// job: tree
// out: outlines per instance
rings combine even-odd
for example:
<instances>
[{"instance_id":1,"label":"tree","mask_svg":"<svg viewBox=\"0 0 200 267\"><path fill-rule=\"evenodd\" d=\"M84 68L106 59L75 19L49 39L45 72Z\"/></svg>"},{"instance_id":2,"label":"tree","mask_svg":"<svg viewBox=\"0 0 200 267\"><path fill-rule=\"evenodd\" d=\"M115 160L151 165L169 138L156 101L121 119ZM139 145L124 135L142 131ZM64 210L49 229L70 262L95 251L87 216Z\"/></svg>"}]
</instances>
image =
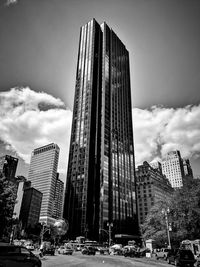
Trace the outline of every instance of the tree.
<instances>
[{"instance_id":1,"label":"tree","mask_svg":"<svg viewBox=\"0 0 200 267\"><path fill-rule=\"evenodd\" d=\"M14 188L14 184L10 181L0 172L0 239L2 239L8 241L12 226L12 222L13 210L15 202L15 195L12 193L15 191Z\"/></svg>"},{"instance_id":2,"label":"tree","mask_svg":"<svg viewBox=\"0 0 200 267\"><path fill-rule=\"evenodd\" d=\"M151 209L143 225L142 226L142 233L145 240L149 239L153 239L156 243L156 245L160 247L164 244L168 242L167 237L166 225L165 216L162 212L162 210L166 209L169 205L169 201L163 201L165 200L155 203L155 204Z\"/></svg>"},{"instance_id":3,"label":"tree","mask_svg":"<svg viewBox=\"0 0 200 267\"><path fill-rule=\"evenodd\" d=\"M41 237L40 236L42 229L42 224L38 222L39 223L37 223L33 225L28 225L25 229L25 233L27 238L33 240L35 242L39 242Z\"/></svg>"},{"instance_id":4,"label":"tree","mask_svg":"<svg viewBox=\"0 0 200 267\"><path fill-rule=\"evenodd\" d=\"M185 239L189 239L191 240L195 239L200 238L200 181L196 179L189 179L184 182L184 186L180 189L176 190L171 201L172 205L171 206L171 212L173 231L172 236L180 241Z\"/></svg>"},{"instance_id":5,"label":"tree","mask_svg":"<svg viewBox=\"0 0 200 267\"><path fill-rule=\"evenodd\" d=\"M19 221L19 218L13 218L12 221L13 237L13 239L21 239L21 235L22 225L21 221Z\"/></svg>"},{"instance_id":6,"label":"tree","mask_svg":"<svg viewBox=\"0 0 200 267\"><path fill-rule=\"evenodd\" d=\"M200 238L200 181L196 179L189 179L184 181L184 185L181 189L176 189L170 200L164 200L157 203L153 206L148 215L142 227L142 231L144 239L148 239L150 238L155 240L158 246L163 246L167 241L167 227L165 217L162 213L162 209L169 209L168 217L168 221L172 228L172 231L170 232L171 244L175 246L179 246L180 242L185 239L189 239L192 240Z\"/></svg>"}]
</instances>

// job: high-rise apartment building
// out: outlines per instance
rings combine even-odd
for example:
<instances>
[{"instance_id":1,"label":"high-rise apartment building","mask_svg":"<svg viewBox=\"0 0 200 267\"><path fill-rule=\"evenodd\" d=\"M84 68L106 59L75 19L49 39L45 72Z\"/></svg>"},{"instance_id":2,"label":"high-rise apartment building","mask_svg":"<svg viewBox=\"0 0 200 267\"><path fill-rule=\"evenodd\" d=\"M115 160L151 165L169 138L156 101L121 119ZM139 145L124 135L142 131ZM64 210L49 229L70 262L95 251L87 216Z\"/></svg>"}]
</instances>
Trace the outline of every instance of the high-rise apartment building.
<instances>
[{"instance_id":1,"label":"high-rise apartment building","mask_svg":"<svg viewBox=\"0 0 200 267\"><path fill-rule=\"evenodd\" d=\"M142 165L138 166L136 170L137 198L138 216L139 224L143 224L148 213L153 205L157 202L164 200L170 199L174 191L169 181L166 177L166 176L162 174L161 168L161 164L159 162L151 164L145 161Z\"/></svg>"},{"instance_id":2,"label":"high-rise apartment building","mask_svg":"<svg viewBox=\"0 0 200 267\"><path fill-rule=\"evenodd\" d=\"M49 225L54 223L56 219L53 219L54 203L54 199L56 184L57 174L57 170L59 154L59 148L57 144L51 143L51 144L35 149L32 154L28 176L28 180L30 180L33 187L38 190L43 194L41 207L40 218L40 222L44 222Z\"/></svg>"},{"instance_id":3,"label":"high-rise apartment building","mask_svg":"<svg viewBox=\"0 0 200 267\"><path fill-rule=\"evenodd\" d=\"M59 179L59 173L57 173L56 184L55 183L54 200L54 206L53 217L57 219L61 219L62 218L63 210L63 205L64 189L64 182Z\"/></svg>"},{"instance_id":4,"label":"high-rise apartment building","mask_svg":"<svg viewBox=\"0 0 200 267\"><path fill-rule=\"evenodd\" d=\"M170 182L173 188L179 188L183 186L184 171L183 164L183 160L181 157L180 151L176 150L177 151L172 151L168 153L162 161L162 171L166 176Z\"/></svg>"},{"instance_id":5,"label":"high-rise apartment building","mask_svg":"<svg viewBox=\"0 0 200 267\"><path fill-rule=\"evenodd\" d=\"M137 232L137 223L135 219L136 209L135 197L134 154L132 120L131 95L130 83L129 54L125 46L115 33L105 22L99 25L94 18L85 25L81 27L77 68L75 94L71 138L67 179L64 212L64 216L69 222L69 237L75 237L83 234L89 238L98 239L103 232L112 226L112 234L119 233L124 233L129 234Z\"/></svg>"}]
</instances>

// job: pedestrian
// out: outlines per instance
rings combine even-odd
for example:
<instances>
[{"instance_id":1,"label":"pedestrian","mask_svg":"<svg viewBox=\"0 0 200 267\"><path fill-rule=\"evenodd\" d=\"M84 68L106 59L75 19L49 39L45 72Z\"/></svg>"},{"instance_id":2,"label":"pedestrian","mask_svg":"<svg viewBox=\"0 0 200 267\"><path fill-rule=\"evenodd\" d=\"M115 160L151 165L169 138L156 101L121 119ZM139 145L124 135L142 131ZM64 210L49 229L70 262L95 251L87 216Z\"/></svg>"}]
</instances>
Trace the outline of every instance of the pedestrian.
<instances>
[{"instance_id":1,"label":"pedestrian","mask_svg":"<svg viewBox=\"0 0 200 267\"><path fill-rule=\"evenodd\" d=\"M42 257L43 257L44 247L44 243L42 242L40 246L40 252L39 256Z\"/></svg>"}]
</instances>

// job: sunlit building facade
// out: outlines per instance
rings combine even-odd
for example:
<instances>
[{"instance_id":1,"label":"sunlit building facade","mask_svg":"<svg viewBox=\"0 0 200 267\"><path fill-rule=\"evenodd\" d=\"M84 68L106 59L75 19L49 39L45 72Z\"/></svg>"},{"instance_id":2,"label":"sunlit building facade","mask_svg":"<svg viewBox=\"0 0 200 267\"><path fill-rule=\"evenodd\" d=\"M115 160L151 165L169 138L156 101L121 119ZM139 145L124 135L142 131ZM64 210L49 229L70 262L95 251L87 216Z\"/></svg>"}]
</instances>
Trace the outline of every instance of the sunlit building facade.
<instances>
[{"instance_id":1,"label":"sunlit building facade","mask_svg":"<svg viewBox=\"0 0 200 267\"><path fill-rule=\"evenodd\" d=\"M162 171L166 176L170 182L173 188L179 188L183 186L184 170L183 165L183 161L181 157L180 151L177 150L175 151L168 152L162 161Z\"/></svg>"},{"instance_id":2,"label":"sunlit building facade","mask_svg":"<svg viewBox=\"0 0 200 267\"><path fill-rule=\"evenodd\" d=\"M22 203L23 194L24 190L24 186L25 188L27 184L29 185L31 184L30 180L29 182L27 182L25 177L23 176L18 176L17 178L18 182L18 186L16 199L14 207L13 216L13 218L19 218L20 211Z\"/></svg>"},{"instance_id":3,"label":"sunlit building facade","mask_svg":"<svg viewBox=\"0 0 200 267\"><path fill-rule=\"evenodd\" d=\"M112 225L112 233L123 233L132 234L137 232L135 193L135 180L133 135L130 80L129 61L129 54L125 46L113 31L104 23L100 25L93 19L81 28L80 35L75 94L70 148L67 179L64 208L64 218L69 221L69 236L74 237L83 235L96 240L108 229L108 225Z\"/></svg>"},{"instance_id":4,"label":"sunlit building facade","mask_svg":"<svg viewBox=\"0 0 200 267\"><path fill-rule=\"evenodd\" d=\"M142 165L139 165L136 169L136 185L137 199L138 215L139 225L143 224L150 210L156 203L164 200L166 201L170 199L171 198L174 191L169 181L166 177L166 176L162 174L162 171L160 162L156 162L149 164L149 163L145 161Z\"/></svg>"},{"instance_id":5,"label":"sunlit building facade","mask_svg":"<svg viewBox=\"0 0 200 267\"><path fill-rule=\"evenodd\" d=\"M55 195L57 175L57 171L59 155L60 150L57 144L51 143L51 144L34 149L32 153L29 171L28 178L31 182L32 187L38 190L42 193L42 201L40 215L40 222L44 222L48 225L52 224L56 221L53 217L55 199Z\"/></svg>"}]
</instances>

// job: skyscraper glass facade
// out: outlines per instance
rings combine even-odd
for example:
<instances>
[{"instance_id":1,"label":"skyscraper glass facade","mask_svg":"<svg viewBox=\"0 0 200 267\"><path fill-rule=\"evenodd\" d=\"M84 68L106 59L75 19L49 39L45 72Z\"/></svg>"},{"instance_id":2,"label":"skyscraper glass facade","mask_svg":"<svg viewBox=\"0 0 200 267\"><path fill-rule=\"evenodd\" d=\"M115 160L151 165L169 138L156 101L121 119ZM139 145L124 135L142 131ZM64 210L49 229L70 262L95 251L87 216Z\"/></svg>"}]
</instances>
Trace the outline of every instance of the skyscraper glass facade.
<instances>
[{"instance_id":1,"label":"skyscraper glass facade","mask_svg":"<svg viewBox=\"0 0 200 267\"><path fill-rule=\"evenodd\" d=\"M74 106L71 138L66 189L64 211L64 216L69 222L69 235L73 236L82 235L97 239L101 234L101 230L105 230L112 223L114 233L133 233L137 231L134 227L136 209L135 198L135 182L133 134L132 124L130 78L129 63L129 55L127 49L114 32L104 22L101 26L93 19L81 28L80 36Z\"/></svg>"}]
</instances>

